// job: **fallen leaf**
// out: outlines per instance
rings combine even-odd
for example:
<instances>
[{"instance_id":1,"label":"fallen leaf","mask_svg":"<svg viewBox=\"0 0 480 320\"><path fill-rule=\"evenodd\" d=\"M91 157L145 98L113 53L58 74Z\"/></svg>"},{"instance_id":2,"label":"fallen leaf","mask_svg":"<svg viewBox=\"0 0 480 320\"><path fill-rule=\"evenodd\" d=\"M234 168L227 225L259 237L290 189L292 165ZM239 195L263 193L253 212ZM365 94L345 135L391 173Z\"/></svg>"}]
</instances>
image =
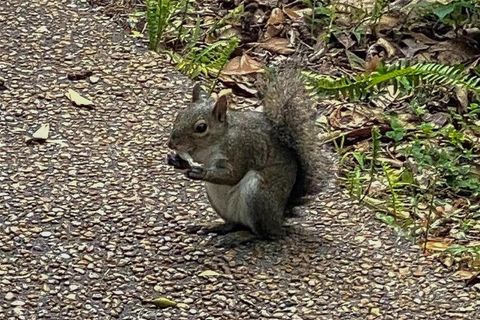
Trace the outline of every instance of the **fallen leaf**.
<instances>
[{"instance_id":1,"label":"fallen leaf","mask_svg":"<svg viewBox=\"0 0 480 320\"><path fill-rule=\"evenodd\" d=\"M385 50L387 54L387 57L391 57L395 56L397 50L396 49L389 41L384 38L380 38L377 40L377 44L383 47Z\"/></svg>"},{"instance_id":2,"label":"fallen leaf","mask_svg":"<svg viewBox=\"0 0 480 320\"><path fill-rule=\"evenodd\" d=\"M399 26L403 23L403 19L401 17L397 16L389 15L385 14L383 15L382 15L374 28L374 33L379 37L383 35L385 35L391 32L395 28Z\"/></svg>"},{"instance_id":3,"label":"fallen leaf","mask_svg":"<svg viewBox=\"0 0 480 320\"><path fill-rule=\"evenodd\" d=\"M290 43L287 39L283 38L279 38L277 37L275 38L271 38L264 42L259 44L260 47L273 52L281 54L291 54L295 52L295 49L290 47Z\"/></svg>"},{"instance_id":4,"label":"fallen leaf","mask_svg":"<svg viewBox=\"0 0 480 320\"><path fill-rule=\"evenodd\" d=\"M224 96L228 96L232 95L232 89L228 88L227 89L223 89L218 93L218 97Z\"/></svg>"},{"instance_id":5,"label":"fallen leaf","mask_svg":"<svg viewBox=\"0 0 480 320\"><path fill-rule=\"evenodd\" d=\"M49 135L49 132L50 126L47 122L47 124L43 124L32 134L32 138L36 140L44 140L48 139Z\"/></svg>"},{"instance_id":6,"label":"fallen leaf","mask_svg":"<svg viewBox=\"0 0 480 320\"><path fill-rule=\"evenodd\" d=\"M262 41L265 41L269 39L274 38L280 35L282 32L284 28L283 25L268 25L266 29L266 31L263 37Z\"/></svg>"},{"instance_id":7,"label":"fallen leaf","mask_svg":"<svg viewBox=\"0 0 480 320\"><path fill-rule=\"evenodd\" d=\"M254 96L257 95L258 91L258 90L251 88L246 85L242 83L237 83L237 87L242 91L245 93L250 96Z\"/></svg>"},{"instance_id":8,"label":"fallen leaf","mask_svg":"<svg viewBox=\"0 0 480 320\"><path fill-rule=\"evenodd\" d=\"M198 275L201 276L205 277L216 276L221 276L221 274L216 272L212 270L206 270L202 272Z\"/></svg>"},{"instance_id":9,"label":"fallen leaf","mask_svg":"<svg viewBox=\"0 0 480 320\"><path fill-rule=\"evenodd\" d=\"M352 38L351 34L344 32L335 32L334 35L338 42L343 45L345 49L348 49L355 45L356 41Z\"/></svg>"},{"instance_id":10,"label":"fallen leaf","mask_svg":"<svg viewBox=\"0 0 480 320\"><path fill-rule=\"evenodd\" d=\"M450 119L450 115L447 113L442 112L438 112L436 113L429 113L424 116L422 120L426 122L432 123L436 128L440 128L444 126Z\"/></svg>"},{"instance_id":11,"label":"fallen leaf","mask_svg":"<svg viewBox=\"0 0 480 320\"><path fill-rule=\"evenodd\" d=\"M422 43L418 43L416 39L410 38L406 38L401 41L400 50L405 56L409 58L414 56L417 52L425 50L430 48L430 46Z\"/></svg>"},{"instance_id":12,"label":"fallen leaf","mask_svg":"<svg viewBox=\"0 0 480 320\"><path fill-rule=\"evenodd\" d=\"M164 308L173 307L177 305L177 303L176 302L164 297L160 297L155 299L147 301L145 302L151 303L160 308Z\"/></svg>"},{"instance_id":13,"label":"fallen leaf","mask_svg":"<svg viewBox=\"0 0 480 320\"><path fill-rule=\"evenodd\" d=\"M222 71L222 75L243 75L255 73L259 73L264 72L263 65L246 54L235 57L228 62L225 66Z\"/></svg>"},{"instance_id":14,"label":"fallen leaf","mask_svg":"<svg viewBox=\"0 0 480 320\"><path fill-rule=\"evenodd\" d=\"M450 242L452 241L427 241L425 248L432 251L443 251L449 248L450 246Z\"/></svg>"},{"instance_id":15,"label":"fallen leaf","mask_svg":"<svg viewBox=\"0 0 480 320\"><path fill-rule=\"evenodd\" d=\"M66 95L68 99L72 101L75 105L80 106L94 106L94 103L91 101L83 97L77 92L71 89L69 89Z\"/></svg>"},{"instance_id":16,"label":"fallen leaf","mask_svg":"<svg viewBox=\"0 0 480 320\"><path fill-rule=\"evenodd\" d=\"M268 20L267 21L267 25L274 25L281 24L285 22L285 18L284 14L281 9L277 8L274 8Z\"/></svg>"},{"instance_id":17,"label":"fallen leaf","mask_svg":"<svg viewBox=\"0 0 480 320\"><path fill-rule=\"evenodd\" d=\"M347 59L352 69L354 69L362 71L364 70L365 62L362 58L352 52L348 50L345 50L345 53L347 57Z\"/></svg>"},{"instance_id":18,"label":"fallen leaf","mask_svg":"<svg viewBox=\"0 0 480 320\"><path fill-rule=\"evenodd\" d=\"M458 270L452 275L455 277L460 280L470 280L473 278L477 277L479 274L479 272L475 271L462 270Z\"/></svg>"},{"instance_id":19,"label":"fallen leaf","mask_svg":"<svg viewBox=\"0 0 480 320\"><path fill-rule=\"evenodd\" d=\"M302 9L292 8L285 8L284 6L283 11L292 21L302 20L300 19L303 17L303 13Z\"/></svg>"}]
</instances>

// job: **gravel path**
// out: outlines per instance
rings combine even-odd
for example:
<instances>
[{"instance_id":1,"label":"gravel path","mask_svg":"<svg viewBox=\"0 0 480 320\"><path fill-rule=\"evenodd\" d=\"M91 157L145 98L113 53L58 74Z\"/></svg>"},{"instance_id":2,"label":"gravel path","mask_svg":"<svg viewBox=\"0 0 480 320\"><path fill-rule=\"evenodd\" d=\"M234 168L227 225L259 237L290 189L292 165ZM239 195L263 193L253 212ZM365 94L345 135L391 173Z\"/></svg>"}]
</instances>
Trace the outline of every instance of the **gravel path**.
<instances>
[{"instance_id":1,"label":"gravel path","mask_svg":"<svg viewBox=\"0 0 480 320\"><path fill-rule=\"evenodd\" d=\"M0 76L4 81L0 93L0 319L391 319L480 319L479 292L449 278L439 265L425 258L418 249L398 239L384 226L332 189L304 211L305 215L290 222L297 225L299 233L277 242L258 242L229 250L213 247L211 236L190 235L185 231L188 225L216 219L199 185L185 180L163 165L166 149L165 144L175 110L186 103L191 84L158 57L146 52L106 18L70 0L2 0L0 4ZM74 89L96 103L93 109L73 106L64 95L68 89ZM45 143L27 143L24 139L44 123L50 124L50 139ZM160 309L141 301L164 296L181 303L177 308ZM91 70L98 79L70 81L66 75Z\"/></svg>"}]
</instances>

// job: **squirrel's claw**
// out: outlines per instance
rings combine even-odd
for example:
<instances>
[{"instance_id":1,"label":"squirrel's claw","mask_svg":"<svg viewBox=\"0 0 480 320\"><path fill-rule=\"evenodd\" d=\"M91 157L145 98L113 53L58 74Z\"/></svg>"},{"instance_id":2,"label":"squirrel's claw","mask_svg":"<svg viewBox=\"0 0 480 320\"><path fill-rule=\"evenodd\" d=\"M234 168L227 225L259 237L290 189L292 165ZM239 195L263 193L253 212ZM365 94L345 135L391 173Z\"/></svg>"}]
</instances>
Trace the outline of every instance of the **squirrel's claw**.
<instances>
[{"instance_id":1,"label":"squirrel's claw","mask_svg":"<svg viewBox=\"0 0 480 320\"><path fill-rule=\"evenodd\" d=\"M186 173L186 176L191 179L194 180L203 180L206 174L206 170L202 167L196 166L195 167L191 167Z\"/></svg>"}]
</instances>

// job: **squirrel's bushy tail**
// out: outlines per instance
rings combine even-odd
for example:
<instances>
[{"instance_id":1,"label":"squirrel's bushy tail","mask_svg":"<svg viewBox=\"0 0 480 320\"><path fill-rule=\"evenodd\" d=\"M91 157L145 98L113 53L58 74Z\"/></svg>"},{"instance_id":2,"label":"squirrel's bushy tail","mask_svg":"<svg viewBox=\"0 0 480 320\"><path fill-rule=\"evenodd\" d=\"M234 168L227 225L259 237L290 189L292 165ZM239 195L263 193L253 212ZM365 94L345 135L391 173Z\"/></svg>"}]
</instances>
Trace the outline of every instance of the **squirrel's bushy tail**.
<instances>
[{"instance_id":1,"label":"squirrel's bushy tail","mask_svg":"<svg viewBox=\"0 0 480 320\"><path fill-rule=\"evenodd\" d=\"M264 110L265 115L272 123L281 143L294 150L300 167L297 172L297 178L290 197L288 205L290 207L304 203L307 197L318 193L331 173L331 162L319 143L317 135L319 131L314 123L318 112L314 104L305 88L299 68L295 65L289 65L277 71L269 72L262 84L262 91Z\"/></svg>"}]
</instances>

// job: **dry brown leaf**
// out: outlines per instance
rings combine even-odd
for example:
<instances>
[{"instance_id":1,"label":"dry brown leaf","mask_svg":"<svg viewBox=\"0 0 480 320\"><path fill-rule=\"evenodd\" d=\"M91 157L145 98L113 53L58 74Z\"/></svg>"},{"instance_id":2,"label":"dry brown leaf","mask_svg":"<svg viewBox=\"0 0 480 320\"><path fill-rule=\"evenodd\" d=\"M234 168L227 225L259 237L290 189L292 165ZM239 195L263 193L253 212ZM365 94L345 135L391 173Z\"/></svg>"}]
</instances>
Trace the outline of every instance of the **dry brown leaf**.
<instances>
[{"instance_id":1,"label":"dry brown leaf","mask_svg":"<svg viewBox=\"0 0 480 320\"><path fill-rule=\"evenodd\" d=\"M222 71L222 75L243 75L255 73L260 73L264 72L263 65L246 54L235 57L228 62L225 66Z\"/></svg>"},{"instance_id":2,"label":"dry brown leaf","mask_svg":"<svg viewBox=\"0 0 480 320\"><path fill-rule=\"evenodd\" d=\"M302 9L294 8L283 8L283 12L293 21L297 21L302 19L304 13Z\"/></svg>"},{"instance_id":3,"label":"dry brown leaf","mask_svg":"<svg viewBox=\"0 0 480 320\"><path fill-rule=\"evenodd\" d=\"M33 133L32 138L38 140L44 140L48 139L49 135L50 126L47 122L47 124L43 124Z\"/></svg>"},{"instance_id":4,"label":"dry brown leaf","mask_svg":"<svg viewBox=\"0 0 480 320\"><path fill-rule=\"evenodd\" d=\"M77 92L71 89L69 89L66 95L68 99L72 101L75 105L80 106L94 106L94 103L91 101L87 99L82 96Z\"/></svg>"},{"instance_id":5,"label":"dry brown leaf","mask_svg":"<svg viewBox=\"0 0 480 320\"><path fill-rule=\"evenodd\" d=\"M218 93L218 97L224 96L228 96L227 97L231 95L232 95L232 89L228 88L226 89L219 90L221 91Z\"/></svg>"},{"instance_id":6,"label":"dry brown leaf","mask_svg":"<svg viewBox=\"0 0 480 320\"><path fill-rule=\"evenodd\" d=\"M403 21L402 21L401 17L390 15L382 15L379 21L374 29L376 35L379 36L384 35L390 32L394 28L402 24Z\"/></svg>"},{"instance_id":7,"label":"dry brown leaf","mask_svg":"<svg viewBox=\"0 0 480 320\"><path fill-rule=\"evenodd\" d=\"M469 280L473 278L478 276L479 274L478 272L474 271L462 270L458 270L458 271L454 273L454 277L455 277L461 280Z\"/></svg>"},{"instance_id":8,"label":"dry brown leaf","mask_svg":"<svg viewBox=\"0 0 480 320\"><path fill-rule=\"evenodd\" d=\"M407 57L412 57L418 52L423 51L430 48L430 46L420 42L412 38L406 38L406 39L401 40L402 44L400 47L400 51Z\"/></svg>"},{"instance_id":9,"label":"dry brown leaf","mask_svg":"<svg viewBox=\"0 0 480 320\"><path fill-rule=\"evenodd\" d=\"M283 38L277 38L279 37L275 38L272 38L264 42L259 44L260 47L273 52L281 54L291 54L295 52L295 49L290 47L290 43L287 39Z\"/></svg>"},{"instance_id":10,"label":"dry brown leaf","mask_svg":"<svg viewBox=\"0 0 480 320\"><path fill-rule=\"evenodd\" d=\"M277 8L274 8L267 22L267 25L274 25L281 24L285 22L285 16L281 9Z\"/></svg>"},{"instance_id":11,"label":"dry brown leaf","mask_svg":"<svg viewBox=\"0 0 480 320\"><path fill-rule=\"evenodd\" d=\"M436 113L430 113L425 115L422 119L423 121L428 122L434 124L436 128L440 128L450 121L450 115L447 113L442 112L438 112Z\"/></svg>"},{"instance_id":12,"label":"dry brown leaf","mask_svg":"<svg viewBox=\"0 0 480 320\"><path fill-rule=\"evenodd\" d=\"M377 44L381 45L385 50L387 54L387 57L392 57L396 55L396 48L392 45L393 44L384 38L380 38L377 40Z\"/></svg>"},{"instance_id":13,"label":"dry brown leaf","mask_svg":"<svg viewBox=\"0 0 480 320\"><path fill-rule=\"evenodd\" d=\"M268 25L266 29L266 31L263 37L263 40L265 40L276 37L277 36L284 30L283 25Z\"/></svg>"},{"instance_id":14,"label":"dry brown leaf","mask_svg":"<svg viewBox=\"0 0 480 320\"><path fill-rule=\"evenodd\" d=\"M427 250L436 251L443 251L449 248L452 241L447 239L439 239L437 240L428 240L425 247Z\"/></svg>"}]
</instances>

